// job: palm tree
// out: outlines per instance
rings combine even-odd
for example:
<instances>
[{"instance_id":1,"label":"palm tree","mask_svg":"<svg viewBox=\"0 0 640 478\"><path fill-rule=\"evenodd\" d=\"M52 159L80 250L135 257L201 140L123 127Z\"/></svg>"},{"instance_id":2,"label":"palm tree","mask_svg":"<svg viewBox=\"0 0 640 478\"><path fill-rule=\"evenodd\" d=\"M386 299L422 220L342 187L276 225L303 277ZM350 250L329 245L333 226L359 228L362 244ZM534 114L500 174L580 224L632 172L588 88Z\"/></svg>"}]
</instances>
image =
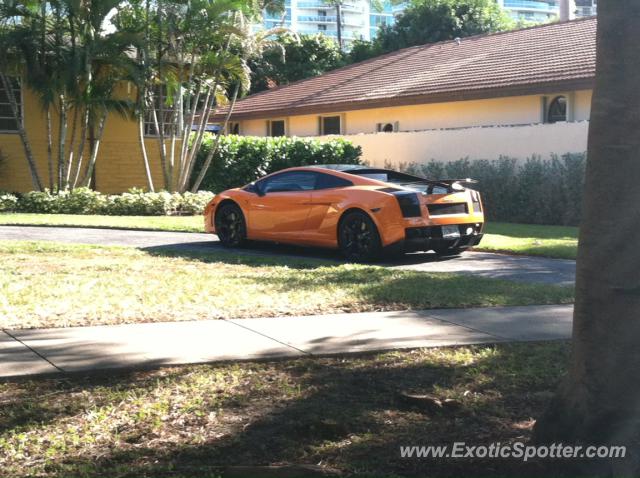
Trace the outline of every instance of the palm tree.
<instances>
[{"instance_id":1,"label":"palm tree","mask_svg":"<svg viewBox=\"0 0 640 478\"><path fill-rule=\"evenodd\" d=\"M126 115L128 108L127 102L112 99L115 86L136 76L136 63L127 55L135 39L127 33L115 32L107 33L103 30L107 15L124 0L58 0L49 2L34 0L6 1L0 17L5 20L0 41L13 53L15 63L21 65L26 86L38 96L46 118L47 156L50 189L62 189L89 184L98 154L100 142L109 110ZM56 133L52 129L52 115L55 111L59 121ZM86 141L89 141L89 159L83 167ZM31 151L27 156L30 166L35 160Z\"/></svg>"},{"instance_id":2,"label":"palm tree","mask_svg":"<svg viewBox=\"0 0 640 478\"><path fill-rule=\"evenodd\" d=\"M640 349L637 344L640 339L640 262L635 239L639 222L640 184L640 96L640 58L637 46L640 42L640 3L635 0L622 0L614 2L600 2L598 12L596 83L593 97L588 145L588 158L582 220L577 263L576 296L573 331L573 345L569 374L548 411L538 422L535 429L535 437L540 442L553 442L627 445L627 456L635 453L640 435ZM574 475L585 473L591 476L640 476L640 462L634 456L632 460L599 460L587 470L573 471Z\"/></svg>"},{"instance_id":3,"label":"palm tree","mask_svg":"<svg viewBox=\"0 0 640 478\"><path fill-rule=\"evenodd\" d=\"M37 168L30 140L24 126L24 122L17 99L14 94L14 81L22 83L21 78L24 74L24 64L20 52L20 46L25 32L19 19L30 16L30 10L17 2L7 2L0 3L0 49L3 53L0 57L0 83L6 93L24 151L34 190L42 191L43 187Z\"/></svg>"},{"instance_id":4,"label":"palm tree","mask_svg":"<svg viewBox=\"0 0 640 478\"><path fill-rule=\"evenodd\" d=\"M171 191L184 191L189 188L197 157L206 134L207 121L213 109L229 102L234 103L236 98L248 89L249 73L245 58L252 50L244 39L251 28L246 18L263 7L238 0L193 0L187 4L166 0L151 3L145 0L129 1L129 6L121 11L115 21L118 26L141 32L144 40L136 52L143 70L138 86L138 97L136 103L140 144L149 188L153 188L144 135L145 122L155 131L164 181L164 189ZM205 160L204 172L210 166L211 158ZM274 42L265 38L261 42L266 45ZM273 29L270 34L277 33L285 29Z\"/></svg>"}]
</instances>

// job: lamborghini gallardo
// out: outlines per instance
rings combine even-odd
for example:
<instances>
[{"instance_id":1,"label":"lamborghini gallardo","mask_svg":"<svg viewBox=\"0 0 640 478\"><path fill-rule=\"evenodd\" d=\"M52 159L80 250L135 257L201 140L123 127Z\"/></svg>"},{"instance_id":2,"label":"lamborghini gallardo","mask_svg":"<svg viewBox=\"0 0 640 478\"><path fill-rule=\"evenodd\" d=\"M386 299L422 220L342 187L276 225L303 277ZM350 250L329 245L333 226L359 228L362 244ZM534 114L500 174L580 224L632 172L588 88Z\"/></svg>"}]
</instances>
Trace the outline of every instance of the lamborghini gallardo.
<instances>
[{"instance_id":1,"label":"lamborghini gallardo","mask_svg":"<svg viewBox=\"0 0 640 478\"><path fill-rule=\"evenodd\" d=\"M216 234L224 246L239 247L249 240L264 241L339 249L349 261L374 261L386 251L398 253L432 250L439 255L454 255L479 243L483 235L484 219L483 206L480 194L469 187L473 180L432 180L391 170L357 165L316 165L286 169L266 176L243 187L227 190L217 195L207 206L204 213L206 231Z\"/></svg>"}]
</instances>

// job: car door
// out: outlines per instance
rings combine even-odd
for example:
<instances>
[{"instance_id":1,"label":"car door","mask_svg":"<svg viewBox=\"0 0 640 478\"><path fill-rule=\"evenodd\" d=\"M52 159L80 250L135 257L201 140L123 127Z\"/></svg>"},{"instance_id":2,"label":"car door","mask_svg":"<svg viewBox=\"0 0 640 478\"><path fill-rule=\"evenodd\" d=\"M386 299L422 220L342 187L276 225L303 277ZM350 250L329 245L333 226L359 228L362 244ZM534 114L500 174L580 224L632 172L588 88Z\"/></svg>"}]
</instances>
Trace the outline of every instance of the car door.
<instances>
[{"instance_id":1,"label":"car door","mask_svg":"<svg viewBox=\"0 0 640 478\"><path fill-rule=\"evenodd\" d=\"M324 173L317 173L317 180L314 190L311 195L311 208L305 226L305 237L310 244L322 246L335 246L337 242L336 232L337 224L342 208L347 201L348 195L346 188L353 186L352 182L343 178Z\"/></svg>"},{"instance_id":2,"label":"car door","mask_svg":"<svg viewBox=\"0 0 640 478\"><path fill-rule=\"evenodd\" d=\"M256 187L257 193L249 205L248 237L252 239L257 239L289 241L297 242L304 230L306 221L311 207L311 193L315 186L316 177L315 173L307 171L289 171L267 177L257 182Z\"/></svg>"}]
</instances>

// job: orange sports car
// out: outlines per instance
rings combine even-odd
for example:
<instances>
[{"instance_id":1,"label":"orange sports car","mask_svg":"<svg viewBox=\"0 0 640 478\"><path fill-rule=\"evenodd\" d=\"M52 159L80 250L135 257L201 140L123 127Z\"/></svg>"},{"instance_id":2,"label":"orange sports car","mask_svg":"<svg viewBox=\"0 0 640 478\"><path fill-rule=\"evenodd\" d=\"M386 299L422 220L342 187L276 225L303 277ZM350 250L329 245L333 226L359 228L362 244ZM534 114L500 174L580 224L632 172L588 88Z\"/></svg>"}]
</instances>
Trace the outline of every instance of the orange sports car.
<instances>
[{"instance_id":1,"label":"orange sports car","mask_svg":"<svg viewBox=\"0 0 640 478\"><path fill-rule=\"evenodd\" d=\"M480 193L466 187L472 180L431 180L390 170L357 165L315 165L286 169L266 176L241 188L227 190L217 195L207 206L204 213L206 231L217 234L223 246L237 247L249 240L269 241L340 249L347 259L354 261L371 261L379 257L384 251L407 252L432 250L441 255L455 254L479 243L483 235L484 214Z\"/></svg>"}]
</instances>

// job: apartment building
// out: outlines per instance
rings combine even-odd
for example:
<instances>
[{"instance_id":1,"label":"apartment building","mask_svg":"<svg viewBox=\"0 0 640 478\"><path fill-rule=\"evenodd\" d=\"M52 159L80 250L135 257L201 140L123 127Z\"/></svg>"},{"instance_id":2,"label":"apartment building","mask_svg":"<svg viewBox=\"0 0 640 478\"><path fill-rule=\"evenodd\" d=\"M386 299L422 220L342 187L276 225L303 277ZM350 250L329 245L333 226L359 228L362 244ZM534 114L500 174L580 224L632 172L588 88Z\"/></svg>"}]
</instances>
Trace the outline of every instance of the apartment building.
<instances>
[{"instance_id":1,"label":"apartment building","mask_svg":"<svg viewBox=\"0 0 640 478\"><path fill-rule=\"evenodd\" d=\"M321 33L337 40L337 16L336 7L328 4L323 0L286 0L284 13L270 14L265 12L262 28L270 28L284 26L300 34L314 34ZM404 9L405 5L393 5L389 2L384 2L380 10L375 9L369 0L347 0L342 4L341 11L342 38L345 46L356 39L370 40L376 37L379 26L393 24L396 16Z\"/></svg>"}]
</instances>

